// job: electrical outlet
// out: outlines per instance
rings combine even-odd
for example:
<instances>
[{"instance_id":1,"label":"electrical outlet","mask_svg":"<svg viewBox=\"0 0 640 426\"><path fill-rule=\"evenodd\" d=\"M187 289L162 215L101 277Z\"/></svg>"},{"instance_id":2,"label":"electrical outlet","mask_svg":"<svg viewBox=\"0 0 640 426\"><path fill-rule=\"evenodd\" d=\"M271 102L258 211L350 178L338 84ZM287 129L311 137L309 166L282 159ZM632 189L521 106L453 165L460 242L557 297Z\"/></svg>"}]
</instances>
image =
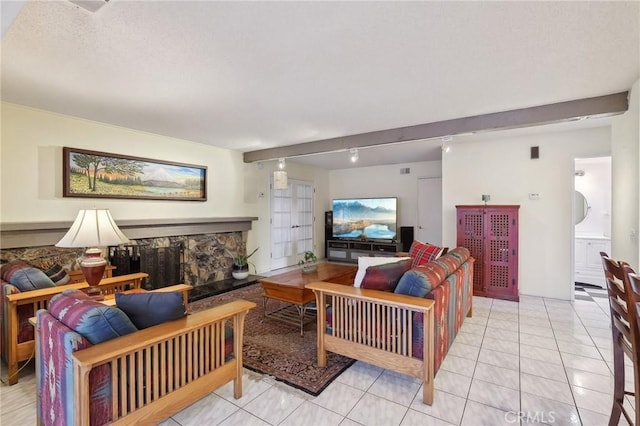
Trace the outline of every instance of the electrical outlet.
<instances>
[{"instance_id":1,"label":"electrical outlet","mask_svg":"<svg viewBox=\"0 0 640 426\"><path fill-rule=\"evenodd\" d=\"M528 195L530 200L539 200L541 197L542 196L538 193L529 193Z\"/></svg>"}]
</instances>

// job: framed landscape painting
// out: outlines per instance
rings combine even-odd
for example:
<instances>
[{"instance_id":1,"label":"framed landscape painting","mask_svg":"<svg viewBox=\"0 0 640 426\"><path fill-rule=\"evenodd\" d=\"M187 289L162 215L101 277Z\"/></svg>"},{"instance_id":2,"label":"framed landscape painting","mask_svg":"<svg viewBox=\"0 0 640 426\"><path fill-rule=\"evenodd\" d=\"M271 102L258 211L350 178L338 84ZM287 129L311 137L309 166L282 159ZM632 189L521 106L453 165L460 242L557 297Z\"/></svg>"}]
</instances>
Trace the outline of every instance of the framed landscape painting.
<instances>
[{"instance_id":1,"label":"framed landscape painting","mask_svg":"<svg viewBox=\"0 0 640 426\"><path fill-rule=\"evenodd\" d=\"M193 201L207 201L206 185L207 167L116 154L63 147L63 197L143 199Z\"/></svg>"}]
</instances>

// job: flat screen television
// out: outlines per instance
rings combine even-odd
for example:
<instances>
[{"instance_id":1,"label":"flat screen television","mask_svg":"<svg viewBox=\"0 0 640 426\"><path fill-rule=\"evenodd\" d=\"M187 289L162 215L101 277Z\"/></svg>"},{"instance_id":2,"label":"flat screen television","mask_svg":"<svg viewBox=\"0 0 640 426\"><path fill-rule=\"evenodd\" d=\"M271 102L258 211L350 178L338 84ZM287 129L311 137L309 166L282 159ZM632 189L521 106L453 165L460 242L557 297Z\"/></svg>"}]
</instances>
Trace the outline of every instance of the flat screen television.
<instances>
[{"instance_id":1,"label":"flat screen television","mask_svg":"<svg viewBox=\"0 0 640 426\"><path fill-rule=\"evenodd\" d=\"M333 238L344 239L360 239L364 238L374 240L395 240L397 232L397 197L387 197L385 198L367 198L333 199L333 226L332 230Z\"/></svg>"}]
</instances>

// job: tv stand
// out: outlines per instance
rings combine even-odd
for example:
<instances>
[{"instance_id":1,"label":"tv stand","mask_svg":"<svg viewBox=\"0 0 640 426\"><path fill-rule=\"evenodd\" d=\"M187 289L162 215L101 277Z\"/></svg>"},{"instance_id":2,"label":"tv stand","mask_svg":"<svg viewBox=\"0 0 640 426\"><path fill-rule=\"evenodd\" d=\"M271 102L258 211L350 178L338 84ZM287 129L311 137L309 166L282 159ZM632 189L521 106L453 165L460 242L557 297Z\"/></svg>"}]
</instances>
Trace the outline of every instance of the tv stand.
<instances>
[{"instance_id":1,"label":"tv stand","mask_svg":"<svg viewBox=\"0 0 640 426\"><path fill-rule=\"evenodd\" d=\"M380 242L364 240L327 240L327 260L332 261L347 262L358 263L358 257L364 256L368 257L375 256L384 256L389 257L396 256L397 252L401 251L401 244L394 242Z\"/></svg>"}]
</instances>

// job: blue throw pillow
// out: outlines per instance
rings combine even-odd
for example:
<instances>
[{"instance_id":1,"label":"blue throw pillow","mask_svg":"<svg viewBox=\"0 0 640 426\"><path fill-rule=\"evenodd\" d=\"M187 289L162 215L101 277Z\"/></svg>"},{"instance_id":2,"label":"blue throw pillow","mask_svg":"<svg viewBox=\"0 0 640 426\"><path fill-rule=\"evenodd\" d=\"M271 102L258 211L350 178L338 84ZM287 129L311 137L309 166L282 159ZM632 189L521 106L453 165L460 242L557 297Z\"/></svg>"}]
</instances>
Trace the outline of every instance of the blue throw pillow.
<instances>
[{"instance_id":1,"label":"blue throw pillow","mask_svg":"<svg viewBox=\"0 0 640 426\"><path fill-rule=\"evenodd\" d=\"M49 303L48 309L50 314L68 327L89 340L92 344L96 344L137 331L131 320L118 308L105 305L92 299L81 291L73 289L54 296Z\"/></svg>"},{"instance_id":2,"label":"blue throw pillow","mask_svg":"<svg viewBox=\"0 0 640 426\"><path fill-rule=\"evenodd\" d=\"M22 292L45 288L51 287L55 287L55 285L51 279L42 271L34 267L25 267L12 273L9 279L9 283L14 285Z\"/></svg>"},{"instance_id":3,"label":"blue throw pillow","mask_svg":"<svg viewBox=\"0 0 640 426\"><path fill-rule=\"evenodd\" d=\"M395 288L394 293L418 297L423 298L431 291L434 286L431 282L428 276L417 268L405 272Z\"/></svg>"},{"instance_id":4,"label":"blue throw pillow","mask_svg":"<svg viewBox=\"0 0 640 426\"><path fill-rule=\"evenodd\" d=\"M116 293L116 304L121 310L125 312L130 319L138 329L148 328L152 326L184 317L186 315L186 311L183 300L183 296L181 292L146 292L144 293L134 293L130 294Z\"/></svg>"}]
</instances>

